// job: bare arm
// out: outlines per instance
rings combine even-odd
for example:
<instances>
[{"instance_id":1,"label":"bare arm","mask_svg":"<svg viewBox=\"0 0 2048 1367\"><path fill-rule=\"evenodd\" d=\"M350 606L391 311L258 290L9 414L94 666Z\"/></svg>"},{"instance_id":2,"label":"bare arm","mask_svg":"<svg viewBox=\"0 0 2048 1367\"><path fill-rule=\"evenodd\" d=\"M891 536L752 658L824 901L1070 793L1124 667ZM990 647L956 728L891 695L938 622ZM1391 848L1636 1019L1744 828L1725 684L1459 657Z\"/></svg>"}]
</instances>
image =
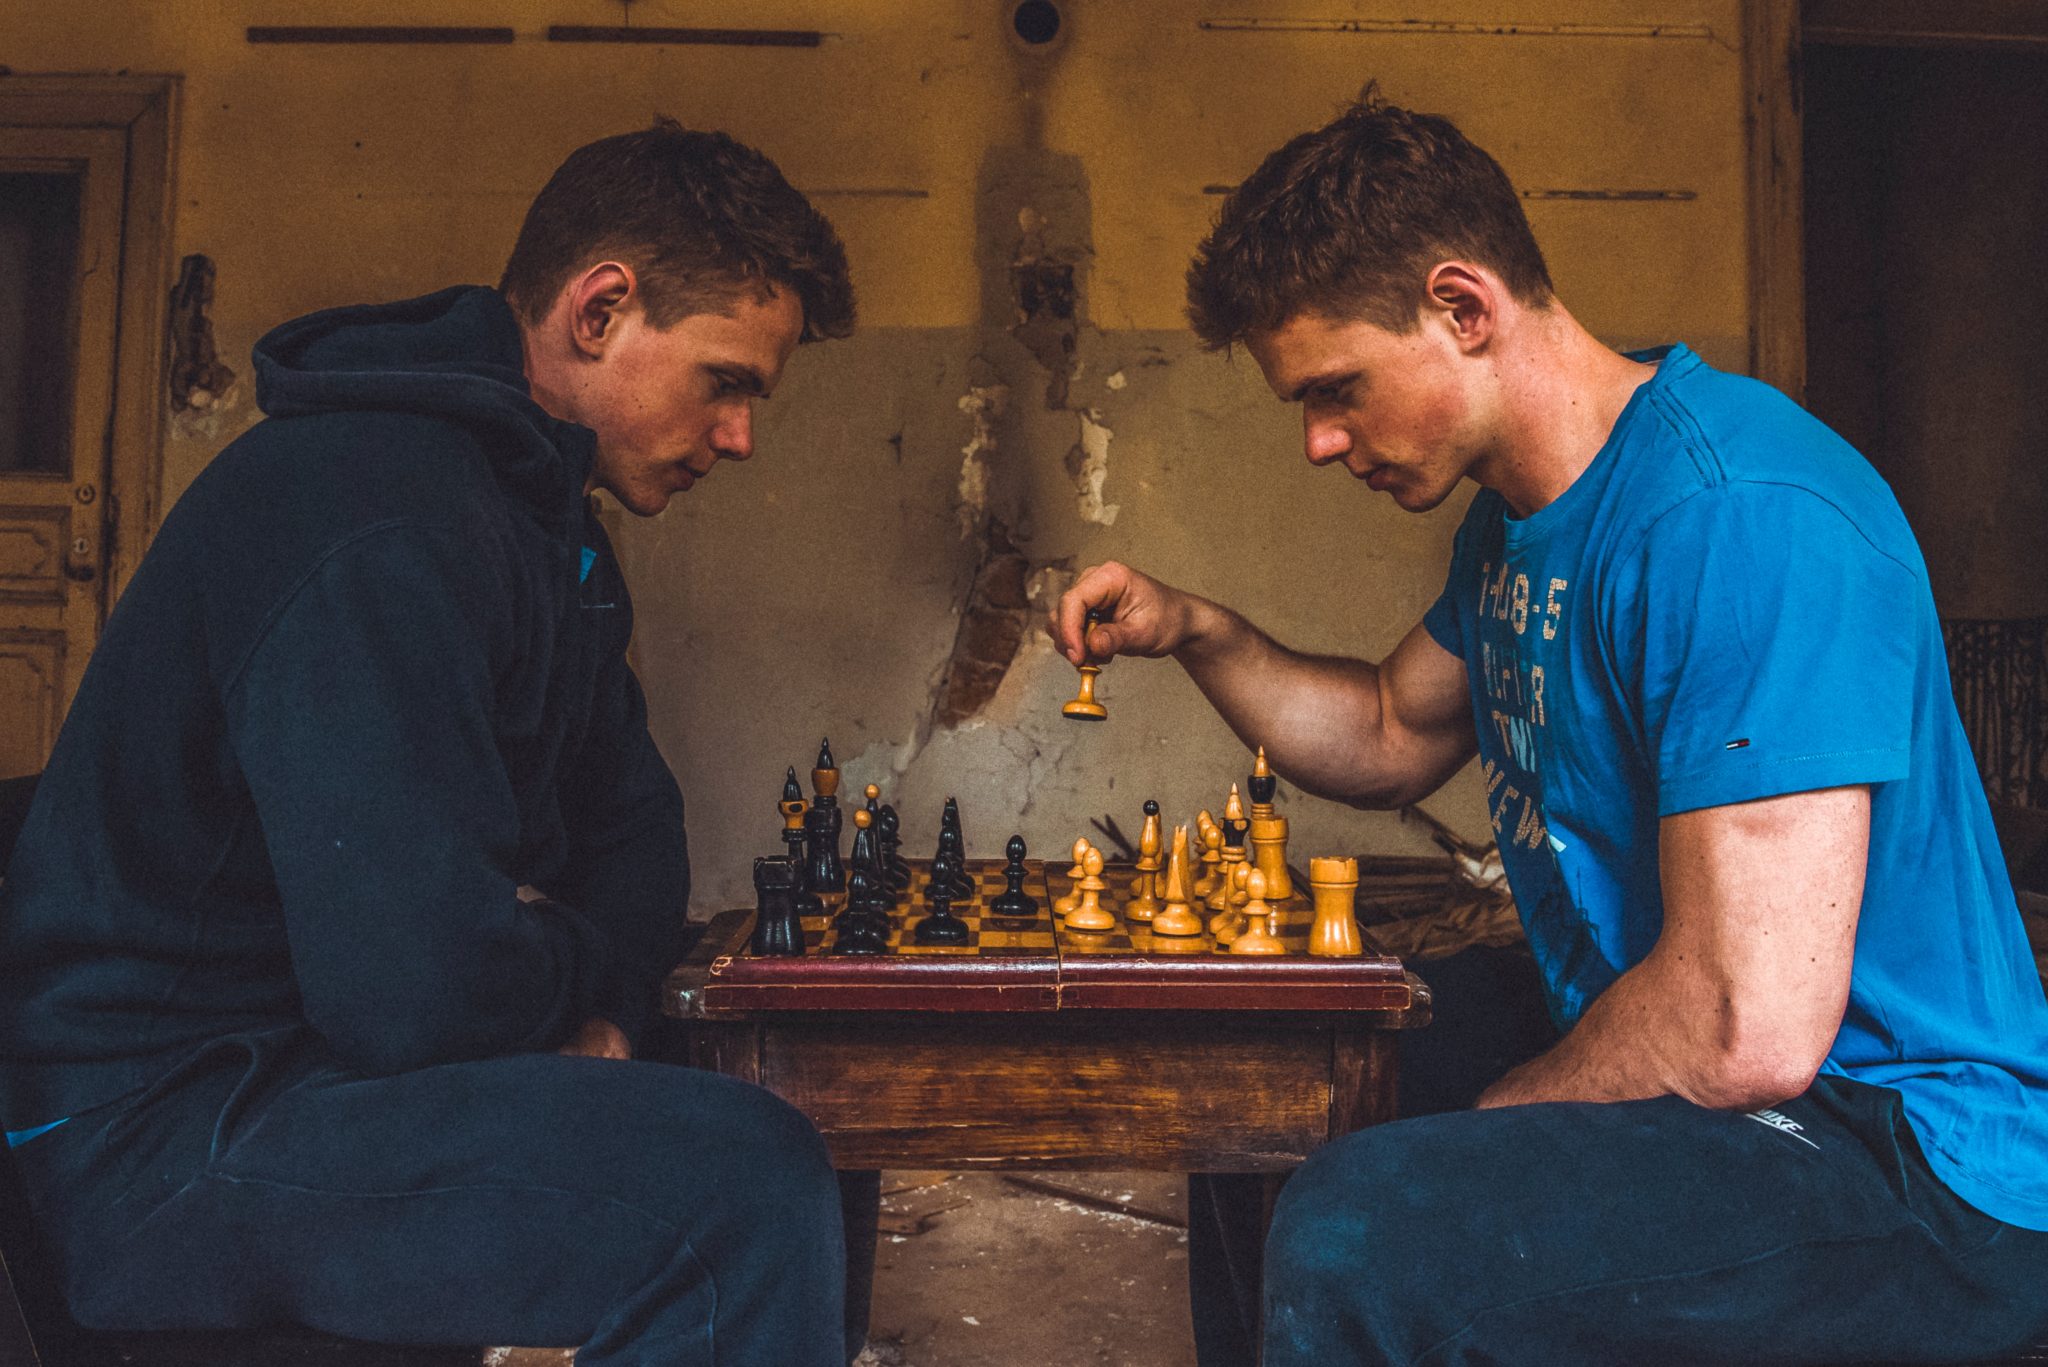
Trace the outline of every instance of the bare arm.
<instances>
[{"instance_id":1,"label":"bare arm","mask_svg":"<svg viewBox=\"0 0 2048 1367\"><path fill-rule=\"evenodd\" d=\"M1832 1047L1846 1007L1869 844L1870 789L1859 786L1795 794L1668 816L1660 825L1660 877L1665 906L1664 928L1649 955L1598 998L1562 1042L1493 1085L1478 1103L1482 1108L1545 1101L1611 1101L1675 1094L1712 1109L1749 1110L1783 1101L1806 1090Z\"/></svg>"},{"instance_id":2,"label":"bare arm","mask_svg":"<svg viewBox=\"0 0 2048 1367\"><path fill-rule=\"evenodd\" d=\"M1464 664L1416 626L1382 664L1290 651L1229 609L1110 561L1085 571L1056 607L1050 629L1062 653L1076 664L1121 654L1174 657L1246 745L1264 745L1273 768L1309 792L1367 807L1396 807L1432 793L1472 756L1475 742ZM1083 645L1084 614L1092 607L1106 612L1112 620L1089 628Z\"/></svg>"}]
</instances>

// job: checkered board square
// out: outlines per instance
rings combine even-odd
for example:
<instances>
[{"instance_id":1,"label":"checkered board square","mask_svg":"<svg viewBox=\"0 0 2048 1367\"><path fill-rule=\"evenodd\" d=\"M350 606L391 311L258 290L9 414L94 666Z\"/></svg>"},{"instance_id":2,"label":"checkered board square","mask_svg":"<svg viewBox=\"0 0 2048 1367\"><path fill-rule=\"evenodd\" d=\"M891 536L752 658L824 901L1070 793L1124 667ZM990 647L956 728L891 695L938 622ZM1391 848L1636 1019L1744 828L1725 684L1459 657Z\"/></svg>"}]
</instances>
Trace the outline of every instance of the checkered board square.
<instances>
[{"instance_id":1,"label":"checkered board square","mask_svg":"<svg viewBox=\"0 0 2048 1367\"><path fill-rule=\"evenodd\" d=\"M1056 939L1044 885L1044 872L1036 861L1029 861L1025 890L1038 901L1038 914L1032 920L997 917L988 912L991 901L1005 889L1004 860L969 859L966 872L974 884L974 896L953 902L951 912L969 926L969 941L961 946L925 946L914 943L914 927L931 913L929 860L912 860L912 881L907 897L891 912L887 953L909 956L1018 958L1056 958ZM803 918L807 953L829 952L836 938L831 915ZM837 900L827 899L832 913L836 916Z\"/></svg>"},{"instance_id":2,"label":"checkered board square","mask_svg":"<svg viewBox=\"0 0 2048 1367\"><path fill-rule=\"evenodd\" d=\"M1115 928L1096 932L1076 930L1061 924L1058 941L1062 954L1177 957L1231 954L1228 945L1219 945L1209 933L1184 937L1154 935L1146 922L1129 920L1125 913L1126 904L1135 898L1138 873L1132 865L1110 865L1102 874L1109 887L1102 895L1101 905L1118 919ZM1313 921L1313 903L1298 877L1290 898L1269 901L1277 912L1272 929L1289 955L1307 956L1308 931ZM1071 863L1047 863L1044 880L1056 901L1074 892L1078 878L1070 874ZM1207 926L1214 914L1191 898L1192 911ZM1164 870L1159 881L1163 893Z\"/></svg>"}]
</instances>

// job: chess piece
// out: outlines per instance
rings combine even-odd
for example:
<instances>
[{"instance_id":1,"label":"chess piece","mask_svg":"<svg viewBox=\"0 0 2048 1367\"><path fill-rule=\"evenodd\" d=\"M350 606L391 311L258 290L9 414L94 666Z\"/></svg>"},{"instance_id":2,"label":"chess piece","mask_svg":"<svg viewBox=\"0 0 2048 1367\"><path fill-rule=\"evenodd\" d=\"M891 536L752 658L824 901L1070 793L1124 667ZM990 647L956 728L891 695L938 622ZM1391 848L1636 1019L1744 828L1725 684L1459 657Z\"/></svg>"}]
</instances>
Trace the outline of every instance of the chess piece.
<instances>
[{"instance_id":1,"label":"chess piece","mask_svg":"<svg viewBox=\"0 0 2048 1367\"><path fill-rule=\"evenodd\" d=\"M846 888L845 874L839 852L844 818L836 802L840 773L826 740L821 741L821 749L811 776L815 797L807 817L807 831L810 842L811 884L816 892L840 892Z\"/></svg>"},{"instance_id":2,"label":"chess piece","mask_svg":"<svg viewBox=\"0 0 2048 1367\"><path fill-rule=\"evenodd\" d=\"M967 870L963 831L956 798L949 796L943 806L940 830L940 853L950 852L955 875L950 890L953 901L972 901L978 891L974 878Z\"/></svg>"},{"instance_id":3,"label":"chess piece","mask_svg":"<svg viewBox=\"0 0 2048 1367\"><path fill-rule=\"evenodd\" d=\"M1356 858L1333 858L1317 857L1310 860L1309 876L1314 905L1314 920L1310 928L1307 947L1310 954L1327 957L1351 957L1363 954L1362 940L1355 914L1355 894L1360 879Z\"/></svg>"},{"instance_id":4,"label":"chess piece","mask_svg":"<svg viewBox=\"0 0 2048 1367\"><path fill-rule=\"evenodd\" d=\"M1081 892L1081 901L1066 917L1066 928L1077 931L1103 931L1113 929L1116 924L1114 916L1100 905L1101 894L1109 886L1101 876L1104 866L1103 855L1091 846L1083 856L1084 875L1078 886Z\"/></svg>"},{"instance_id":5,"label":"chess piece","mask_svg":"<svg viewBox=\"0 0 2048 1367\"><path fill-rule=\"evenodd\" d=\"M1167 863L1163 908L1153 917L1150 928L1153 935L1179 938L1200 936L1203 930L1203 923L1192 911L1188 899L1187 874L1189 859L1189 846L1187 826L1176 826L1173 845Z\"/></svg>"},{"instance_id":6,"label":"chess piece","mask_svg":"<svg viewBox=\"0 0 2048 1367\"><path fill-rule=\"evenodd\" d=\"M806 851L805 818L810 806L804 799L793 766L788 769L778 809L784 818L782 837L788 852L787 856L798 874L793 896L799 917L817 917L825 914L825 908L810 880L810 871Z\"/></svg>"},{"instance_id":7,"label":"chess piece","mask_svg":"<svg viewBox=\"0 0 2048 1367\"><path fill-rule=\"evenodd\" d=\"M1139 857L1136 864L1137 874L1132 897L1123 908L1126 919L1133 922L1148 923L1154 919L1161 906L1157 893L1162 850L1161 827L1158 802L1147 799L1144 805L1145 820L1139 843Z\"/></svg>"},{"instance_id":8,"label":"chess piece","mask_svg":"<svg viewBox=\"0 0 2048 1367\"><path fill-rule=\"evenodd\" d=\"M1197 815L1197 827L1200 849L1199 858L1202 865L1202 872L1191 888L1194 898L1205 903L1216 889L1221 859L1222 832L1208 811L1204 810Z\"/></svg>"},{"instance_id":9,"label":"chess piece","mask_svg":"<svg viewBox=\"0 0 2048 1367\"><path fill-rule=\"evenodd\" d=\"M858 866L847 872L847 899L834 922L835 936L833 953L863 955L886 953L888 929L886 918L874 914L872 907L873 890L868 869Z\"/></svg>"},{"instance_id":10,"label":"chess piece","mask_svg":"<svg viewBox=\"0 0 2048 1367\"><path fill-rule=\"evenodd\" d=\"M860 900L860 910L869 915L885 917L893 901L883 880L873 819L867 809L854 812L856 832L848 862L849 872L848 902ZM851 879L851 871L856 869L866 874L859 899L855 895Z\"/></svg>"},{"instance_id":11,"label":"chess piece","mask_svg":"<svg viewBox=\"0 0 2048 1367\"><path fill-rule=\"evenodd\" d=\"M1038 902L1023 890L1023 884L1029 873L1025 861L1027 846L1021 835L1012 835L1006 846L1007 862L1003 870L1005 890L992 899L990 911L993 915L1003 917L1036 918Z\"/></svg>"},{"instance_id":12,"label":"chess piece","mask_svg":"<svg viewBox=\"0 0 2048 1367\"><path fill-rule=\"evenodd\" d=\"M964 945L969 941L969 929L965 922L952 913L952 878L958 873L948 859L942 857L934 863L931 883L926 894L931 913L918 922L913 931L913 942L919 946Z\"/></svg>"},{"instance_id":13,"label":"chess piece","mask_svg":"<svg viewBox=\"0 0 2048 1367\"><path fill-rule=\"evenodd\" d=\"M1090 627L1108 620L1098 609L1089 609L1085 618L1082 633L1083 662L1079 667L1079 690L1077 696L1062 707L1062 715L1068 719L1094 721L1106 720L1106 708L1096 699L1097 680L1101 672L1101 666L1094 664L1087 652L1087 638Z\"/></svg>"},{"instance_id":14,"label":"chess piece","mask_svg":"<svg viewBox=\"0 0 2048 1367\"><path fill-rule=\"evenodd\" d=\"M1276 911L1266 899L1267 885L1263 872L1246 865L1247 901L1242 911L1246 919L1245 929L1230 943L1230 952L1235 955L1272 955L1284 953L1284 946L1274 933Z\"/></svg>"},{"instance_id":15,"label":"chess piece","mask_svg":"<svg viewBox=\"0 0 2048 1367\"><path fill-rule=\"evenodd\" d=\"M891 895L892 905L900 902L910 885L914 873L907 862L900 855L900 818L894 807L885 803L880 806L877 822L877 848L883 871L883 880Z\"/></svg>"},{"instance_id":16,"label":"chess piece","mask_svg":"<svg viewBox=\"0 0 2048 1367\"><path fill-rule=\"evenodd\" d=\"M802 956L806 947L795 896L799 880L799 865L790 859L781 857L760 857L755 860L753 878L757 899L756 917L750 946L752 954L770 957Z\"/></svg>"},{"instance_id":17,"label":"chess piece","mask_svg":"<svg viewBox=\"0 0 2048 1367\"><path fill-rule=\"evenodd\" d=\"M1219 828L1220 849L1215 882L1205 904L1212 911L1226 911L1229 907L1234 885L1233 881L1237 866L1245 860L1244 833L1248 826L1244 819L1237 786L1233 783L1226 803L1224 818Z\"/></svg>"},{"instance_id":18,"label":"chess piece","mask_svg":"<svg viewBox=\"0 0 2048 1367\"><path fill-rule=\"evenodd\" d=\"M1284 902L1295 894L1287 864L1286 844L1289 831L1288 819L1276 815L1273 803L1277 784L1261 746L1258 750L1254 770L1246 786L1253 801L1250 812L1250 839L1253 850L1253 862L1265 876L1269 899Z\"/></svg>"},{"instance_id":19,"label":"chess piece","mask_svg":"<svg viewBox=\"0 0 2048 1367\"><path fill-rule=\"evenodd\" d=\"M1063 918L1070 914L1079 904L1082 896L1078 881L1086 876L1085 855L1092 847L1085 837L1076 840L1072 850L1073 865L1066 874L1075 884L1069 894L1056 900L1053 907L1055 915Z\"/></svg>"},{"instance_id":20,"label":"chess piece","mask_svg":"<svg viewBox=\"0 0 2048 1367\"><path fill-rule=\"evenodd\" d=\"M1248 878L1252 870L1250 864L1242 860L1224 865L1230 871L1221 877L1222 885L1218 890L1224 904L1221 910L1211 918L1208 929L1219 945L1230 945L1246 928L1246 918L1242 909L1249 901Z\"/></svg>"}]
</instances>

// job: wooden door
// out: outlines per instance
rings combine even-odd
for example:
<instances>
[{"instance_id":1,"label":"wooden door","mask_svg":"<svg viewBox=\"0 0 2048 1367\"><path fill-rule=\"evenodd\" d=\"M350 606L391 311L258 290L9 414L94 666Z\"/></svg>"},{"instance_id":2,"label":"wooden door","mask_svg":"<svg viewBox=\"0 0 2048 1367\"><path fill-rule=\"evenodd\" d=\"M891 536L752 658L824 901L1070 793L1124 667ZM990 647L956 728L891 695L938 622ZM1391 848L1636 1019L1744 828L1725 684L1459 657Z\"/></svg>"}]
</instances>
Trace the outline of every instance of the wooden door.
<instances>
[{"instance_id":1,"label":"wooden door","mask_svg":"<svg viewBox=\"0 0 2048 1367\"><path fill-rule=\"evenodd\" d=\"M0 779L38 771L48 755L104 618L109 572L107 518L128 137L118 129L0 127Z\"/></svg>"}]
</instances>

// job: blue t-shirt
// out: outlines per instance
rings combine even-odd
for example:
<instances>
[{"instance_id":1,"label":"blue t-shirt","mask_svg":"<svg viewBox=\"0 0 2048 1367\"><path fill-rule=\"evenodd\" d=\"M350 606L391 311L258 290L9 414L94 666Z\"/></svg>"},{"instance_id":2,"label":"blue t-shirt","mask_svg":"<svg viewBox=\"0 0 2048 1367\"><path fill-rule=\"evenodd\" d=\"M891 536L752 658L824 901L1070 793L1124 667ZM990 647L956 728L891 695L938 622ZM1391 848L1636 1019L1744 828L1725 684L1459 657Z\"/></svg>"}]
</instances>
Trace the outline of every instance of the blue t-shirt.
<instances>
[{"instance_id":1,"label":"blue t-shirt","mask_svg":"<svg viewBox=\"0 0 2048 1367\"><path fill-rule=\"evenodd\" d=\"M1466 662L1491 819L1555 1018L1567 1029L1617 976L1646 956L1662 929L1658 819L1678 812L1839 785L1872 785L1871 848L1846 1015L1823 1070L1896 1090L1933 1169L1963 1200L2008 1223L2048 1230L2048 1008L1951 689L1936 609L1919 549L1889 487L1852 447L1771 387L1714 370L1678 345L1637 357L1660 367L1635 393L1595 460L1558 500L1521 520L1489 489L1477 495L1457 536L1447 586L1424 620L1432 637Z\"/></svg>"}]
</instances>

